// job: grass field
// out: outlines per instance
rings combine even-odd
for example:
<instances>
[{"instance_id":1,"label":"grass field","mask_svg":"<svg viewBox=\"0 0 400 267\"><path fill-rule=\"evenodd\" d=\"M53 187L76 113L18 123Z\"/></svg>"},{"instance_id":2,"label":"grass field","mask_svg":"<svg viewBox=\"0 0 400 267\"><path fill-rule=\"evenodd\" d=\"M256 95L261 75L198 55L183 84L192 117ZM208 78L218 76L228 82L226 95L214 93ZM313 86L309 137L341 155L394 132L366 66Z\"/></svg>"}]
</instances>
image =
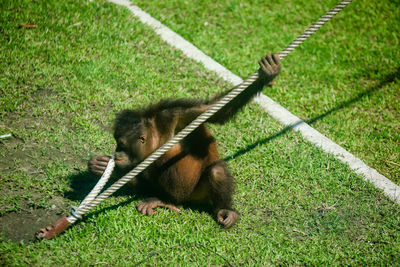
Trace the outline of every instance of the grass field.
<instances>
[{"instance_id":1,"label":"grass field","mask_svg":"<svg viewBox=\"0 0 400 267\"><path fill-rule=\"evenodd\" d=\"M300 47L285 59L283 72L275 87L269 90L266 94L361 159L397 184L400 182L400 81L400 42L400 16L399 1L380 1L358 0L353 2ZM138 0L133 2L202 50L208 55L244 79L256 69L255 60L271 51L279 52L321 16L340 1L335 0L319 1L298 0L276 1L194 1L176 0L170 1Z\"/></svg>"},{"instance_id":2,"label":"grass field","mask_svg":"<svg viewBox=\"0 0 400 267\"><path fill-rule=\"evenodd\" d=\"M228 231L220 228L206 211L186 207L180 215L161 208L155 217L140 216L134 207L141 199L124 190L107 200L63 235L51 241L34 242L28 241L35 231L67 213L67 207L77 204L96 182L86 171L86 161L91 153L111 154L114 146L110 126L115 113L124 108L135 107L167 97L202 97L227 89L229 85L161 41L149 27L144 26L125 9L103 1L20 1L0 1L0 117L0 134L12 133L14 137L0 142L0 227L3 232L0 245L0 264L5 266L100 265L122 266L139 264L152 265L322 265L395 265L400 259L400 208L334 158L324 153L291 131L287 131L255 105L249 106L233 121L223 126L211 126L219 142L221 155L227 160L237 181L235 203L242 216L240 223ZM397 69L398 51L393 48L394 38L371 45L375 49L362 60L361 54L366 43L358 33L345 27L349 23L364 26L363 15L355 16L349 8L365 11L361 6L364 2L356 0L338 19L320 32L320 37L312 40L287 59L284 71L273 89L265 92L305 118L319 118L312 124L354 153L359 145L361 159L377 158L378 170L396 180L395 171L379 160L397 161L399 145L390 138L398 137L398 114L391 109L379 114L381 108L393 107L398 110L398 78L389 76ZM332 1L307 6L305 2L284 2L285 10L276 9L281 5L273 1L266 4L269 16L252 16L251 9L241 16L242 23L261 33L276 30L267 44L261 37L235 44L223 39L224 25L240 30L240 25L227 20L236 13L234 3L220 15L212 13L214 2L193 6L200 9L183 8L181 2L172 2L169 8L155 4L151 7L139 2L140 6L168 24L221 63L243 77L254 70L257 58L267 51L280 49L317 16L321 14ZM393 118L376 122L376 139L360 137L361 131L354 126L365 127L380 114ZM390 14L385 13L383 25L394 28L391 32L377 30L376 34L399 36ZM219 26L208 30L194 27L204 14L212 27L211 17ZM379 17L391 4L385 2L376 8L367 10ZM273 23L264 31L258 28L265 17ZM296 17L295 11L304 7L303 17ZM20 23L35 24L36 28L19 27ZM192 18L192 23L172 22ZM311 65L297 63L307 58ZM298 19L294 27L290 15ZM376 56L378 52L387 56L383 59ZM345 104L357 95L360 99ZM339 50L325 44L335 43ZM254 8L244 2L243 7ZM374 152L371 156L364 148Z\"/></svg>"}]
</instances>

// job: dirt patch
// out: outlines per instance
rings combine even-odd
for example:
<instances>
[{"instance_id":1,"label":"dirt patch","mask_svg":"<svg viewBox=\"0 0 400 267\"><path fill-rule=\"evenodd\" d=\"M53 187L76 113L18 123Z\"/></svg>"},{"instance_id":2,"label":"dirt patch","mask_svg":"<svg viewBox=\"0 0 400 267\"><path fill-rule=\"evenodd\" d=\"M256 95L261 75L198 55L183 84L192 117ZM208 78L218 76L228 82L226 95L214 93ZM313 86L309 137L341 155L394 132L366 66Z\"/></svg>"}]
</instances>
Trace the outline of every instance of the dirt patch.
<instances>
[{"instance_id":1,"label":"dirt patch","mask_svg":"<svg viewBox=\"0 0 400 267\"><path fill-rule=\"evenodd\" d=\"M41 228L50 225L66 213L69 201L61 197L54 197L50 199L39 192L36 188L32 188L28 191L21 188L19 183L10 178L12 173L24 172L30 177L41 178L45 179L44 171L34 164L40 162L30 155L41 152L34 144L28 144L16 135L0 142L0 148L6 157L0 157L0 178L2 178L1 184L0 210L4 213L0 218L0 238L6 241L18 242L22 241L29 242L34 240L35 234ZM51 207L45 210L39 205L43 199L46 199L46 206ZM60 152L54 151L55 154Z\"/></svg>"},{"instance_id":2,"label":"dirt patch","mask_svg":"<svg viewBox=\"0 0 400 267\"><path fill-rule=\"evenodd\" d=\"M20 241L29 242L33 241L35 239L35 235L39 230L39 229L50 225L58 219L64 214L60 211L52 210L38 209L36 210L18 212L14 212L6 214L0 218L0 228L1 234L5 241L20 242Z\"/></svg>"},{"instance_id":3,"label":"dirt patch","mask_svg":"<svg viewBox=\"0 0 400 267\"><path fill-rule=\"evenodd\" d=\"M30 207L29 203L22 202L22 204L25 208L16 212L10 212L0 216L0 239L7 241L18 242L22 241L27 242L33 241L37 232L42 228L50 225L64 215L68 214L69 206L66 199L59 197L54 197L47 202L51 207L47 209Z\"/></svg>"},{"instance_id":4,"label":"dirt patch","mask_svg":"<svg viewBox=\"0 0 400 267\"><path fill-rule=\"evenodd\" d=\"M0 140L0 240L15 242L29 242L34 240L35 234L39 229L50 225L68 212L73 200L81 201L97 180L93 178L88 183L85 179L87 173L75 174L70 177L55 177L60 166L73 169L79 172L80 166L86 166L86 159L76 158L76 152L70 145L72 141L66 139L65 131L73 131L74 124L70 122L68 115L55 113L45 105L56 101L64 101L62 97L52 90L40 88L29 96L29 103L22 107L24 111L8 113L0 122L0 128L3 133L11 133L12 137ZM83 180L78 183L78 187L69 189L69 184L73 176ZM56 141L42 134L48 132L58 136ZM48 164L52 159L56 159L63 164ZM62 198L60 188L67 190ZM63 128L69 126L68 130Z\"/></svg>"},{"instance_id":5,"label":"dirt patch","mask_svg":"<svg viewBox=\"0 0 400 267\"><path fill-rule=\"evenodd\" d=\"M37 152L37 149L32 145L28 145L23 142L23 140L17 137L13 137L8 139L3 142L0 142L0 149L4 151L6 156L1 158L0 159L0 170L3 172L12 172L17 170L23 171L30 175L37 175L42 173L42 171L38 170L36 166L31 163L33 161L30 155ZM18 168L14 167L18 164Z\"/></svg>"}]
</instances>

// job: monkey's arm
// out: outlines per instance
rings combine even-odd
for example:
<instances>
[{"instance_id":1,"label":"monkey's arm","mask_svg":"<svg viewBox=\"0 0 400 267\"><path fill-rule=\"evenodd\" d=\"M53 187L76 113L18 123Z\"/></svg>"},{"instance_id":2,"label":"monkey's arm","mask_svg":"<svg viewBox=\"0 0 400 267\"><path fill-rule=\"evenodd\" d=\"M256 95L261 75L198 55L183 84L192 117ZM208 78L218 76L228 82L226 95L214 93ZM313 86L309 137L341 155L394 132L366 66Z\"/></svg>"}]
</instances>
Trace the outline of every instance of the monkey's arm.
<instances>
[{"instance_id":1,"label":"monkey's arm","mask_svg":"<svg viewBox=\"0 0 400 267\"><path fill-rule=\"evenodd\" d=\"M276 54L270 54L258 61L260 66L258 79L235 98L228 103L209 119L208 122L222 124L226 122L230 119L259 92L263 89L264 85L268 84L279 74L281 67L279 56ZM177 126L176 128L178 131L184 127L217 102L230 92L233 88L211 99L198 104L198 105L185 109L183 109L178 113Z\"/></svg>"},{"instance_id":2,"label":"monkey's arm","mask_svg":"<svg viewBox=\"0 0 400 267\"><path fill-rule=\"evenodd\" d=\"M268 54L267 56L262 58L259 62L260 68L258 71L259 75L258 79L254 82L247 88L223 107L207 121L213 123L217 123L222 124L226 122L232 118L237 112L254 98L254 96L261 92L264 86L272 82L275 77L280 73L281 66L279 56L276 54ZM220 100L224 96L230 92L234 88L221 95L214 98L210 101L212 104Z\"/></svg>"},{"instance_id":3,"label":"monkey's arm","mask_svg":"<svg viewBox=\"0 0 400 267\"><path fill-rule=\"evenodd\" d=\"M211 104L199 104L198 106L192 107L185 110L181 110L178 114L177 112L176 120L176 124L175 131L178 132L188 125L188 124L194 120L205 111L213 105Z\"/></svg>"},{"instance_id":4,"label":"monkey's arm","mask_svg":"<svg viewBox=\"0 0 400 267\"><path fill-rule=\"evenodd\" d=\"M230 119L246 104L259 92L261 91L265 83L259 78L252 84L246 89L242 92L234 99L229 102L210 118L206 122L222 124L225 123ZM176 113L176 124L175 131L178 132L204 112L220 100L234 88L198 105L184 110L183 109Z\"/></svg>"}]
</instances>

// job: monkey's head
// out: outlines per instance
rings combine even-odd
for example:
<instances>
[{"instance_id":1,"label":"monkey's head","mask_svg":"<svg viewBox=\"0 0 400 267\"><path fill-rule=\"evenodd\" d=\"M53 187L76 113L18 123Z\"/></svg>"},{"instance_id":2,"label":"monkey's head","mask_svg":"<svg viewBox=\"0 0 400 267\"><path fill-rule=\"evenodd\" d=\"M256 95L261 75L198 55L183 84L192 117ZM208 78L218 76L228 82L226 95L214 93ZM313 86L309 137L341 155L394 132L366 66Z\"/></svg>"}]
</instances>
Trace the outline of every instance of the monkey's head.
<instances>
[{"instance_id":1,"label":"monkey's head","mask_svg":"<svg viewBox=\"0 0 400 267\"><path fill-rule=\"evenodd\" d=\"M153 152L155 148L154 145L151 122L143 116L143 113L137 110L124 110L117 114L114 125L114 135L117 145L115 155L115 163L119 168L128 170L132 168L143 160Z\"/></svg>"}]
</instances>

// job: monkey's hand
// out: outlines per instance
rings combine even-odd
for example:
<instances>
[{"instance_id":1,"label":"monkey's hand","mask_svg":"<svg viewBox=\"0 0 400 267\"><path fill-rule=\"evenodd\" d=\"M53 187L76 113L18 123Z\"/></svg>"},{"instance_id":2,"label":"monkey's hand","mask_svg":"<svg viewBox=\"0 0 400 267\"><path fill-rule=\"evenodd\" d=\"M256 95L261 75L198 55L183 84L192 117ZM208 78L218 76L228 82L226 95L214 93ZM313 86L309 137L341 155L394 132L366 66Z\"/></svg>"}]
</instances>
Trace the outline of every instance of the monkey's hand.
<instances>
[{"instance_id":1,"label":"monkey's hand","mask_svg":"<svg viewBox=\"0 0 400 267\"><path fill-rule=\"evenodd\" d=\"M218 211L217 216L217 221L225 227L223 228L229 228L233 226L239 218L239 214L235 211L226 209L222 209Z\"/></svg>"},{"instance_id":2,"label":"monkey's hand","mask_svg":"<svg viewBox=\"0 0 400 267\"><path fill-rule=\"evenodd\" d=\"M169 209L174 210L179 213L180 213L180 209L175 206L175 205L162 202L162 201L157 198L149 198L138 204L137 208L140 213L146 215L152 215L156 213L156 212L154 209L158 207L165 207Z\"/></svg>"},{"instance_id":3,"label":"monkey's hand","mask_svg":"<svg viewBox=\"0 0 400 267\"><path fill-rule=\"evenodd\" d=\"M96 175L102 175L106 169L107 166L110 159L110 157L106 156L93 156L88 162L88 171Z\"/></svg>"},{"instance_id":4,"label":"monkey's hand","mask_svg":"<svg viewBox=\"0 0 400 267\"><path fill-rule=\"evenodd\" d=\"M269 54L264 57L263 56L259 62L260 67L259 72L259 78L264 84L269 83L280 73L281 67L280 59L278 54Z\"/></svg>"}]
</instances>

